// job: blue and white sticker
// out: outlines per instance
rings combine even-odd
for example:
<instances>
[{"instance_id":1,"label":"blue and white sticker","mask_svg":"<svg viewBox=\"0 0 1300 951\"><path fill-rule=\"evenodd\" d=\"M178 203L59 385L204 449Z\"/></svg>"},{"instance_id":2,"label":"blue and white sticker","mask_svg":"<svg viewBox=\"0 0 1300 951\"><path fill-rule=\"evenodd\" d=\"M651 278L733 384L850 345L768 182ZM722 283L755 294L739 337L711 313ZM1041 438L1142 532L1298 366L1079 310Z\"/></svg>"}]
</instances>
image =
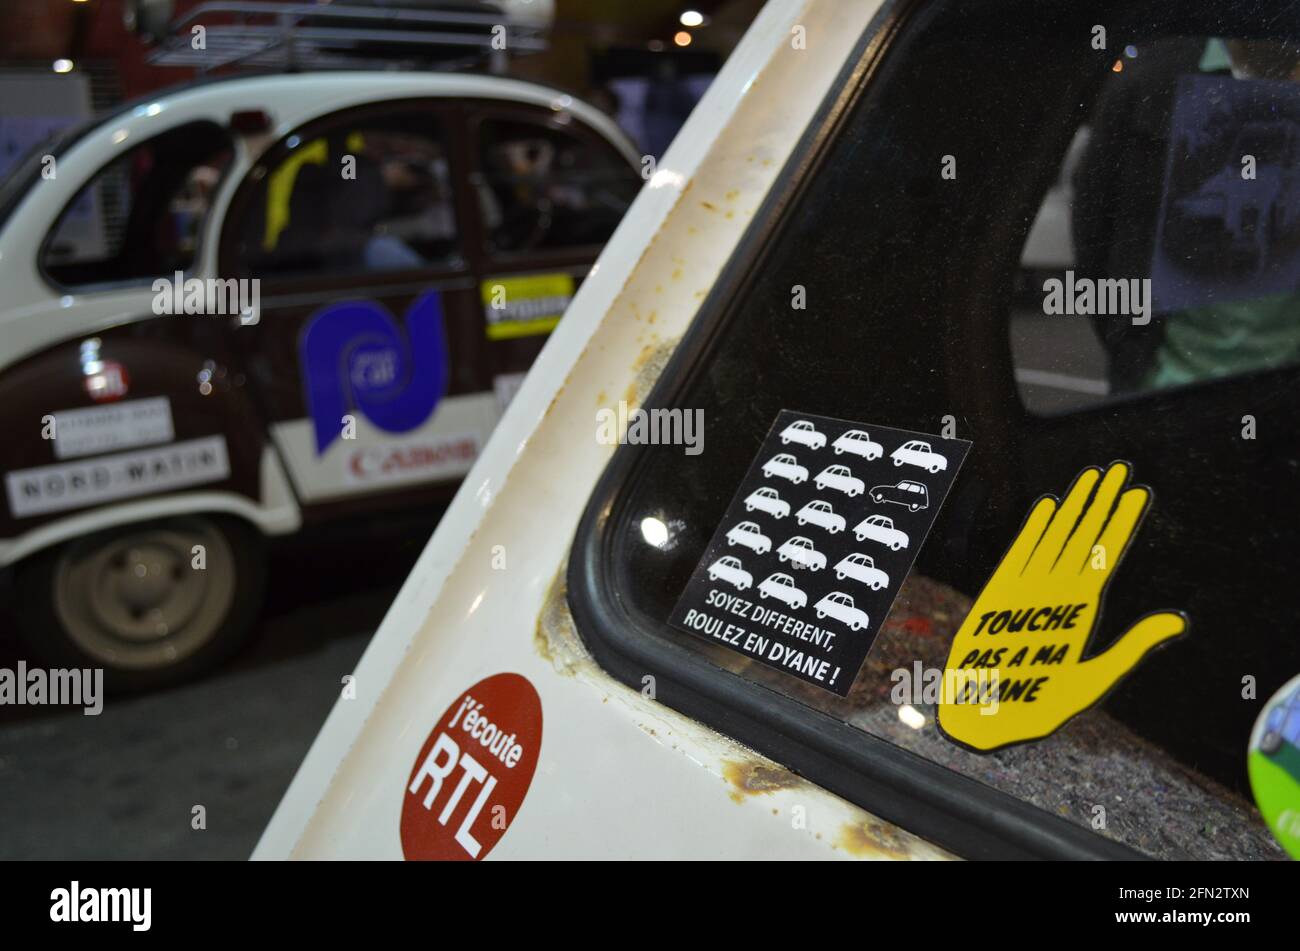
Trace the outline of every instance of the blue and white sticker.
<instances>
[{"instance_id":1,"label":"blue and white sticker","mask_svg":"<svg viewBox=\"0 0 1300 951\"><path fill-rule=\"evenodd\" d=\"M357 413L386 433L405 433L417 428L430 417L448 390L450 370L441 298L437 291L428 291L409 307L402 327L379 302L353 301L327 306L312 317L306 325L300 342L300 363L303 369L307 406L314 426L316 455L322 455L343 433L343 416Z\"/></svg>"}]
</instances>

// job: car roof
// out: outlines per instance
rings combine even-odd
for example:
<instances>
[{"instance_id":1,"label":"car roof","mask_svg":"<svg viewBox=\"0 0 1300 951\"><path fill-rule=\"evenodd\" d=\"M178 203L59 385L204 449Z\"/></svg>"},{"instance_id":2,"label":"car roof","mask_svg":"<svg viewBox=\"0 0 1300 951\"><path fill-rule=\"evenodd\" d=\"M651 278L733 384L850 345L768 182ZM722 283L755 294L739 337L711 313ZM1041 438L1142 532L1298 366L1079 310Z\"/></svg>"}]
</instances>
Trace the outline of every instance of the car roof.
<instances>
[{"instance_id":1,"label":"car roof","mask_svg":"<svg viewBox=\"0 0 1300 951\"><path fill-rule=\"evenodd\" d=\"M572 114L616 148L632 166L640 166L641 154L612 118L568 92L536 83L485 74L340 69L293 73L282 73L204 78L136 98L64 132L52 154L59 158L86 143L94 151L91 158L100 167L139 142L193 121L228 121L232 112L264 109L271 117L273 127L267 134L271 141L278 140L294 128L329 114L374 103L423 98L478 99L514 102ZM8 180L0 191L0 227L24 203L30 178L41 171L37 160ZM132 145L107 147L100 139L121 136Z\"/></svg>"}]
</instances>

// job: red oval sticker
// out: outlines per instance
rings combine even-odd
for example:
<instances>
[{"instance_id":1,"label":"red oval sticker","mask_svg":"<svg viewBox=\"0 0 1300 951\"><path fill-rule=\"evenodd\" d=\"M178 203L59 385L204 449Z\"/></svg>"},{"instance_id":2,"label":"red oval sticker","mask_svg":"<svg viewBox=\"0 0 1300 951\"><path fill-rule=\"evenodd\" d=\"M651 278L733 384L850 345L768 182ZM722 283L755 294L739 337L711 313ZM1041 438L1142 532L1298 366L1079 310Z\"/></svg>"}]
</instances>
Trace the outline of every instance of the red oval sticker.
<instances>
[{"instance_id":1,"label":"red oval sticker","mask_svg":"<svg viewBox=\"0 0 1300 951\"><path fill-rule=\"evenodd\" d=\"M407 860L480 860L489 853L513 821L530 786L538 758L542 733L542 713L539 695L531 683L520 674L502 673L482 680L460 695L441 717L421 749L408 780L401 813L400 836L404 855Z\"/></svg>"}]
</instances>

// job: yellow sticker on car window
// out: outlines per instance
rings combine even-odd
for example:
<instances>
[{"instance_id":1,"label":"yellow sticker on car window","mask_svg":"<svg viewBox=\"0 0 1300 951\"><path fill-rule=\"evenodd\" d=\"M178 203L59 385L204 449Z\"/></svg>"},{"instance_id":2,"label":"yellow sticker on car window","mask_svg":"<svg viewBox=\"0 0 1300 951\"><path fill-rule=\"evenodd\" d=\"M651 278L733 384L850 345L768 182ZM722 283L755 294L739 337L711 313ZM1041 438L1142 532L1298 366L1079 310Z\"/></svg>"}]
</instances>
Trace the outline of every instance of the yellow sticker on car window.
<instances>
[{"instance_id":1,"label":"yellow sticker on car window","mask_svg":"<svg viewBox=\"0 0 1300 951\"><path fill-rule=\"evenodd\" d=\"M1186 631L1187 620L1179 611L1160 611L1141 618L1106 650L1090 657L1087 652L1099 618L1105 592L1151 501L1149 488L1129 485L1129 465L1115 461L1104 472L1094 466L1081 471L1061 502L1051 495L1040 498L956 634L947 661L938 714L939 728L951 739L980 753L1047 736L1099 700L1154 648Z\"/></svg>"},{"instance_id":2,"label":"yellow sticker on car window","mask_svg":"<svg viewBox=\"0 0 1300 951\"><path fill-rule=\"evenodd\" d=\"M545 334L554 329L573 297L576 282L570 273L555 273L489 278L481 283L481 295L486 323L486 335L490 341Z\"/></svg>"}]
</instances>

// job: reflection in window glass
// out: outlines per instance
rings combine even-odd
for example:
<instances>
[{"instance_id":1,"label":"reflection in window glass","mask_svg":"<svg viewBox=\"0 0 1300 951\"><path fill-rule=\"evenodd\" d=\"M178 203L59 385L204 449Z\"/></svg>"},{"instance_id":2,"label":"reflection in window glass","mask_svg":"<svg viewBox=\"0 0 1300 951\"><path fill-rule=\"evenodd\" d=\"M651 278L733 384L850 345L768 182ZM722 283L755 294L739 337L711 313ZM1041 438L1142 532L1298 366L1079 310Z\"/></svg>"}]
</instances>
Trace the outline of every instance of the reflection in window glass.
<instances>
[{"instance_id":1,"label":"reflection in window glass","mask_svg":"<svg viewBox=\"0 0 1300 951\"><path fill-rule=\"evenodd\" d=\"M42 249L41 266L49 277L65 287L149 280L191 268L213 196L233 155L227 133L212 123L193 123L165 133L130 150L101 170L78 194L59 219Z\"/></svg>"},{"instance_id":2,"label":"reflection in window glass","mask_svg":"<svg viewBox=\"0 0 1300 951\"><path fill-rule=\"evenodd\" d=\"M1101 400L1276 368L1300 359L1300 128L1300 43L1271 39L1181 37L1128 44L1112 68L1114 74L1076 134L1056 182L1043 201L1025 246L1011 331L1021 394L1032 411L1052 413L1085 407Z\"/></svg>"},{"instance_id":3,"label":"reflection in window glass","mask_svg":"<svg viewBox=\"0 0 1300 951\"><path fill-rule=\"evenodd\" d=\"M540 249L580 248L601 245L608 239L643 184L638 174L614 148L594 137L580 137L560 129L529 122L486 119L479 125L482 176L478 192L490 249L499 252L519 252Z\"/></svg>"},{"instance_id":4,"label":"reflection in window glass","mask_svg":"<svg viewBox=\"0 0 1300 951\"><path fill-rule=\"evenodd\" d=\"M382 118L345 120L286 140L287 150L278 151L255 193L242 228L238 259L253 276L299 276L398 271L456 262L460 255L447 153L442 134L426 111Z\"/></svg>"}]
</instances>

